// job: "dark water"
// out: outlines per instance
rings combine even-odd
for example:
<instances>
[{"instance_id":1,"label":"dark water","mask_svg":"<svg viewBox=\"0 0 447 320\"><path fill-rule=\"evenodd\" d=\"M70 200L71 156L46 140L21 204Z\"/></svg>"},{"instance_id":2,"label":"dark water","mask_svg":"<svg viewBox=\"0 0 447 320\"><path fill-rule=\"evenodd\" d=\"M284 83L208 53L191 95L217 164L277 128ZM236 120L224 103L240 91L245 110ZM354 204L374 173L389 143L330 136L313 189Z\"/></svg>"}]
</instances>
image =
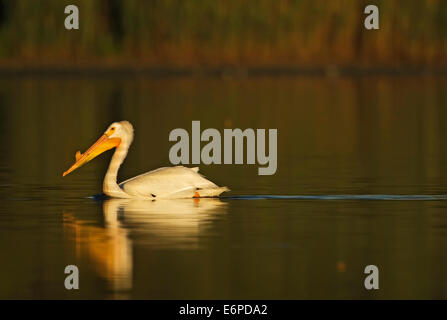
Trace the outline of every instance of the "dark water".
<instances>
[{"instance_id":1,"label":"dark water","mask_svg":"<svg viewBox=\"0 0 447 320\"><path fill-rule=\"evenodd\" d=\"M13 77L0 80L0 298L129 298L160 299L165 298L210 299L393 298L447 298L447 95L447 80L443 78L366 77L334 79L320 78L159 78L105 77L98 78L78 77ZM95 141L111 122L124 119L131 121L135 128L135 140L120 173L120 180L169 164L169 132L176 127L191 130L191 120L200 120L202 128L278 128L278 170L274 176L257 176L257 165L200 165L201 172L220 185L227 185L233 190L222 199L159 201L152 202L123 200L95 201L87 197L101 192L102 181L111 153L101 156L63 179L61 173L72 164L76 150L83 151ZM65 265L76 264L80 271L80 290L70 292L64 288ZM380 289L372 292L364 288L364 267L371 264L379 266Z\"/></svg>"}]
</instances>

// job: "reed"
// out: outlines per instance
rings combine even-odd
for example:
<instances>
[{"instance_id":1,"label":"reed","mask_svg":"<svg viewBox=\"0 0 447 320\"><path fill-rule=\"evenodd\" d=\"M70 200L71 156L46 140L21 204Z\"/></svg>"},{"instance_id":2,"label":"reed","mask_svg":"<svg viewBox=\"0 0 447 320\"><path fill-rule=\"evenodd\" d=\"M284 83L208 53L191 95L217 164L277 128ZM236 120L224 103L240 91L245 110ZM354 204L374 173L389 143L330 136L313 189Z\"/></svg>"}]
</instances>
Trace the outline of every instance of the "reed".
<instances>
[{"instance_id":1,"label":"reed","mask_svg":"<svg viewBox=\"0 0 447 320\"><path fill-rule=\"evenodd\" d=\"M80 11L80 30L64 30L64 8L68 3L58 0L0 0L0 65L63 65L86 66L90 65L117 66L127 65L142 66L253 66L351 64L366 65L445 65L447 49L447 1L441 0L330 0L227 0L223 1L207 0L155 0L151 1L135 0L73 0L69 3L77 5ZM380 10L380 30L368 31L363 28L363 8L368 4L376 4Z\"/></svg>"}]
</instances>

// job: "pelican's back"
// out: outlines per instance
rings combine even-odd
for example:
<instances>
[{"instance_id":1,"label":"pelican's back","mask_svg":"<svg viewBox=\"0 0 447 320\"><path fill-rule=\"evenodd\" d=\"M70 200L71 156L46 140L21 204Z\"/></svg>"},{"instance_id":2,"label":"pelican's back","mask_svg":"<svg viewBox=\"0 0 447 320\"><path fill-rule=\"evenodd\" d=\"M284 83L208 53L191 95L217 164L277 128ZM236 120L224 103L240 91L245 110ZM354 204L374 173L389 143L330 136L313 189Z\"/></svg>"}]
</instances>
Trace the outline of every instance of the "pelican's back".
<instances>
[{"instance_id":1,"label":"pelican's back","mask_svg":"<svg viewBox=\"0 0 447 320\"><path fill-rule=\"evenodd\" d=\"M128 194L135 197L148 199L165 198L181 198L204 197L211 197L218 196L223 192L230 190L225 187L219 187L198 173L198 168L189 168L181 166L165 167L154 170L135 177L120 183L119 186Z\"/></svg>"}]
</instances>

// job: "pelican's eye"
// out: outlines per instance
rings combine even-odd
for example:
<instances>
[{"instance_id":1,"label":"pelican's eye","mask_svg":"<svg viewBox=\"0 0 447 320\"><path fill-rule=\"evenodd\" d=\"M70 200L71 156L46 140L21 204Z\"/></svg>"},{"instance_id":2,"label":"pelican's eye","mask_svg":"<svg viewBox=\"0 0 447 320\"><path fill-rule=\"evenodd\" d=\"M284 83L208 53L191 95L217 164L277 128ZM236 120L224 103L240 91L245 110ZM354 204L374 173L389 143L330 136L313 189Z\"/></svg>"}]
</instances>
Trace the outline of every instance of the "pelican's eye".
<instances>
[{"instance_id":1,"label":"pelican's eye","mask_svg":"<svg viewBox=\"0 0 447 320\"><path fill-rule=\"evenodd\" d=\"M116 128L115 127L111 127L106 134L108 135L106 136L108 136L112 135L115 131Z\"/></svg>"}]
</instances>

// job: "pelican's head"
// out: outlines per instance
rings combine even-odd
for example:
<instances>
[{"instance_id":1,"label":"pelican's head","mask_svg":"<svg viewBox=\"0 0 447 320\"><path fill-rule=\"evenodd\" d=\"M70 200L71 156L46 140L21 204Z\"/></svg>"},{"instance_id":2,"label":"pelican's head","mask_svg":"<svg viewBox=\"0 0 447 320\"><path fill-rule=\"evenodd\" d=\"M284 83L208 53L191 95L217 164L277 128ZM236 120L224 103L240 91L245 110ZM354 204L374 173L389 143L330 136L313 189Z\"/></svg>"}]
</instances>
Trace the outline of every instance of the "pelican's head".
<instances>
[{"instance_id":1,"label":"pelican's head","mask_svg":"<svg viewBox=\"0 0 447 320\"><path fill-rule=\"evenodd\" d=\"M133 137L133 127L131 123L127 121L122 121L118 122L115 122L110 125L107 129L104 134L109 136L107 137L111 138L128 139Z\"/></svg>"},{"instance_id":2,"label":"pelican's head","mask_svg":"<svg viewBox=\"0 0 447 320\"><path fill-rule=\"evenodd\" d=\"M133 136L133 128L131 124L127 121L121 121L119 122L115 122L110 125L102 136L82 155L79 150L75 155L76 161L68 170L63 173L63 177L64 176L75 170L99 155L104 152L113 148L117 147L124 142L128 145L132 142Z\"/></svg>"}]
</instances>

